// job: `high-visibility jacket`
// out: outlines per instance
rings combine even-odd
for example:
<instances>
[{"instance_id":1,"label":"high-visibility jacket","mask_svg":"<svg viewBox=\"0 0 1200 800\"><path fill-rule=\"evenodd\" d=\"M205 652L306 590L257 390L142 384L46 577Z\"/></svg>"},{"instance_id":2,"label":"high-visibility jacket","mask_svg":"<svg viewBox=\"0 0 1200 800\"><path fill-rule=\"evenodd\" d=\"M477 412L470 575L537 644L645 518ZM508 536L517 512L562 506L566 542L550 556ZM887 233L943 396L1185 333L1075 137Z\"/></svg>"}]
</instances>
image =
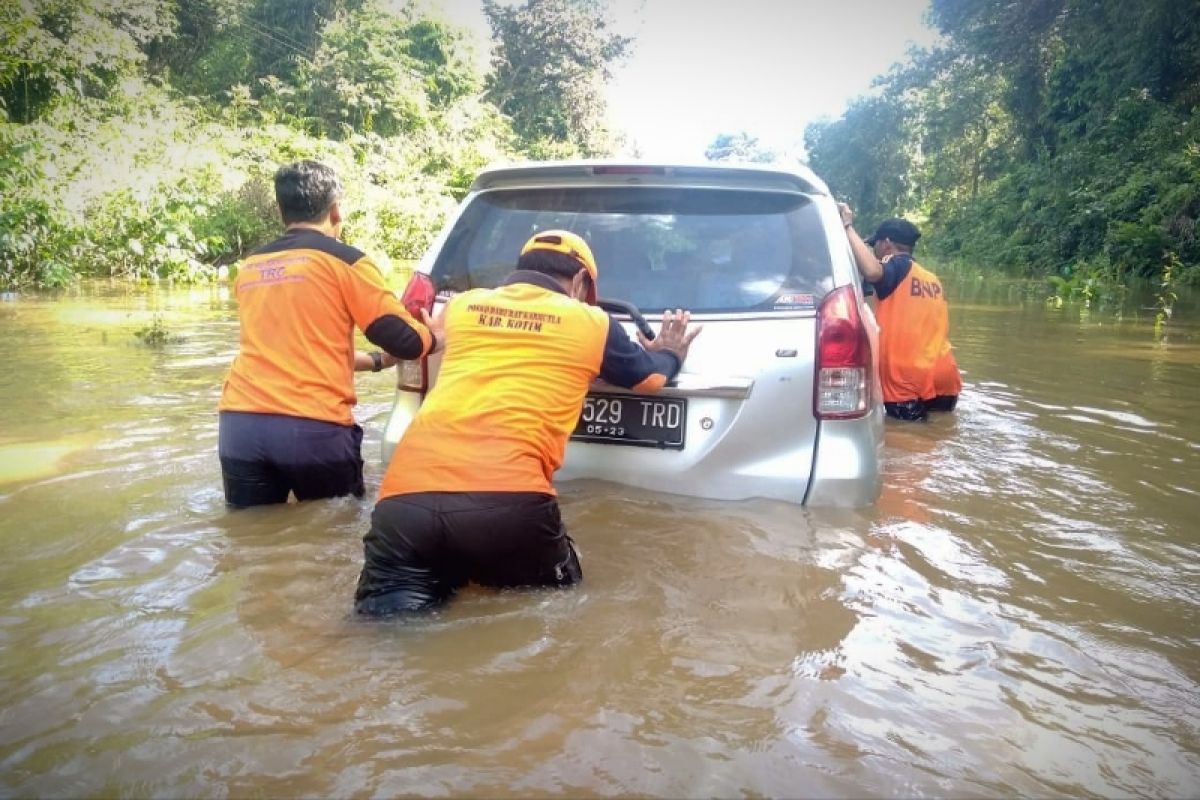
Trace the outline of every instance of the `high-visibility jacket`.
<instances>
[{"instance_id":1,"label":"high-visibility jacket","mask_svg":"<svg viewBox=\"0 0 1200 800\"><path fill-rule=\"evenodd\" d=\"M912 400L930 400L938 396L957 396L961 390L961 378L948 337L949 319L947 302L940 280L905 253L885 258L883 279L875 284L878 299L876 313L880 328L880 375L885 402L904 402Z\"/></svg>"},{"instance_id":2,"label":"high-visibility jacket","mask_svg":"<svg viewBox=\"0 0 1200 800\"><path fill-rule=\"evenodd\" d=\"M536 272L516 271L500 288L472 290L456 295L443 310L447 346L435 384L396 447L381 485L380 498L420 492L510 491L555 493L551 478L561 464L568 440L578 420L589 385L598 376L612 384L642 392L656 392L679 371L680 359L670 351L646 352L607 312L569 298L554 279Z\"/></svg>"},{"instance_id":3,"label":"high-visibility jacket","mask_svg":"<svg viewBox=\"0 0 1200 800\"><path fill-rule=\"evenodd\" d=\"M367 339L398 358L412 359L428 353L433 338L424 324L414 319L386 285L377 267L360 251L312 229L294 227L277 240L255 251L240 264L235 286L240 318L240 349L225 380L218 410L287 415L350 425L356 398L353 379L355 325L362 329Z\"/></svg>"}]
</instances>

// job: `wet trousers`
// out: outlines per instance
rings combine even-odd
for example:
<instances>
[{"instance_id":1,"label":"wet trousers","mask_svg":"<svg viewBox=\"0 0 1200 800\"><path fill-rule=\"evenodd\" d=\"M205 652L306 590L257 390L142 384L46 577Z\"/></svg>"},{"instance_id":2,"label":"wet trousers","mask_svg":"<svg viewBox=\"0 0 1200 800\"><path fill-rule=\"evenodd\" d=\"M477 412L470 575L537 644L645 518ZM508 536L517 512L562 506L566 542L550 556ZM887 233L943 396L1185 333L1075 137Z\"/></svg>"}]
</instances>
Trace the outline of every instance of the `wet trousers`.
<instances>
[{"instance_id":1,"label":"wet trousers","mask_svg":"<svg viewBox=\"0 0 1200 800\"><path fill-rule=\"evenodd\" d=\"M562 522L555 496L531 492L428 492L390 496L379 501L373 510L371 527L364 539L364 562L355 594L355 610L362 615L379 616L429 609L442 603L470 581L489 587L566 587L582 579L578 556Z\"/></svg>"},{"instance_id":2,"label":"wet trousers","mask_svg":"<svg viewBox=\"0 0 1200 800\"><path fill-rule=\"evenodd\" d=\"M219 415L219 433L218 448L227 505L235 508L287 502L289 491L300 501L348 495L362 497L365 492L361 452L362 430L358 425L347 426L324 421L280 415L222 411Z\"/></svg>"},{"instance_id":3,"label":"wet trousers","mask_svg":"<svg viewBox=\"0 0 1200 800\"><path fill-rule=\"evenodd\" d=\"M929 411L953 411L956 406L958 395L940 395L929 400L913 400L902 402L885 402L884 407L887 415L896 419L911 421L920 421L926 419Z\"/></svg>"}]
</instances>

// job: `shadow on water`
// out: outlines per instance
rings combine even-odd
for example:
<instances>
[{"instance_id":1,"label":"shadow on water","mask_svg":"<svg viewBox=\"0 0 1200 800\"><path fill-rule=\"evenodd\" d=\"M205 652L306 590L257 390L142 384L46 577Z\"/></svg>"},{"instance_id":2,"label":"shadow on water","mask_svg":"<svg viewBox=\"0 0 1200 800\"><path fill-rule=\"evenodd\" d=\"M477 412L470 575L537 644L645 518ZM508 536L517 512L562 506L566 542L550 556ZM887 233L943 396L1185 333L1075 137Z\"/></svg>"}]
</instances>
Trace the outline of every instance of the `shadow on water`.
<instances>
[{"instance_id":1,"label":"shadow on water","mask_svg":"<svg viewBox=\"0 0 1200 800\"><path fill-rule=\"evenodd\" d=\"M215 455L215 403L236 343L236 312L221 289L151 295L97 291L54 299L22 298L0 304L0 332L9 344L0 439L0 533L8 556L0 567L1 793L42 796L596 796L1196 796L1200 791L1197 541L1194 530L1200 487L1200 331L1181 314L1158 339L1148 319L1048 307L1013 290L967 288L951 277L952 332L967 385L958 412L919 425L888 424L883 495L874 508L834 512L765 501L717 504L591 481L561 486L564 515L582 552L585 582L571 591L465 592L436 614L401 622L360 622L349 611L371 504L348 499L230 513L223 508ZM390 375L362 375L358 384L370 489L379 484L378 436L391 400ZM157 314L180 341L151 349L132 334Z\"/></svg>"}]
</instances>

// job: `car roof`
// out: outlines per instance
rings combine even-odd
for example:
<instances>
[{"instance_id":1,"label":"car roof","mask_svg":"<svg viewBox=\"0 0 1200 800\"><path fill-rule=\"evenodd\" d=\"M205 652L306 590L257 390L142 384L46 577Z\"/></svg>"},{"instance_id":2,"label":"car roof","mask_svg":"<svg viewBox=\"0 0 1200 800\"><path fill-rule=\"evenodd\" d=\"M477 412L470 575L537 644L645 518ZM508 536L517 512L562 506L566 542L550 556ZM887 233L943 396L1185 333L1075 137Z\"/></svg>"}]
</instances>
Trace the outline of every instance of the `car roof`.
<instances>
[{"instance_id":1,"label":"car roof","mask_svg":"<svg viewBox=\"0 0 1200 800\"><path fill-rule=\"evenodd\" d=\"M488 167L478 174L470 188L471 193L503 188L578 185L640 185L653 186L774 190L826 195L830 193L825 183L804 165L786 166L730 162L673 163L633 160L573 160L564 161L527 162Z\"/></svg>"}]
</instances>

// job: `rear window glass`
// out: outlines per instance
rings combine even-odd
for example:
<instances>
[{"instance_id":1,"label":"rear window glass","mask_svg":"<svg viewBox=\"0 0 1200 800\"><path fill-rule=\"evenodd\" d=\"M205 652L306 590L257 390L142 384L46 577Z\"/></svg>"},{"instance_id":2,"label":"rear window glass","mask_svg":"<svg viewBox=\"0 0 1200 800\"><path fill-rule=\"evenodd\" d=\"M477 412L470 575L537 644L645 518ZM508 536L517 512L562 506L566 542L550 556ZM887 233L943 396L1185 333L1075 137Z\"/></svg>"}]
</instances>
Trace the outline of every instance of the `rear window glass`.
<instances>
[{"instance_id":1,"label":"rear window glass","mask_svg":"<svg viewBox=\"0 0 1200 800\"><path fill-rule=\"evenodd\" d=\"M433 281L439 290L459 291L499 285L514 268L522 245L536 232L559 227L582 235L593 250L599 269L599 296L627 301L647 312L679 307L698 312L734 312L812 307L833 287L829 250L815 205L804 195L711 189L611 187L495 191L480 195L465 209L432 268Z\"/></svg>"}]
</instances>

